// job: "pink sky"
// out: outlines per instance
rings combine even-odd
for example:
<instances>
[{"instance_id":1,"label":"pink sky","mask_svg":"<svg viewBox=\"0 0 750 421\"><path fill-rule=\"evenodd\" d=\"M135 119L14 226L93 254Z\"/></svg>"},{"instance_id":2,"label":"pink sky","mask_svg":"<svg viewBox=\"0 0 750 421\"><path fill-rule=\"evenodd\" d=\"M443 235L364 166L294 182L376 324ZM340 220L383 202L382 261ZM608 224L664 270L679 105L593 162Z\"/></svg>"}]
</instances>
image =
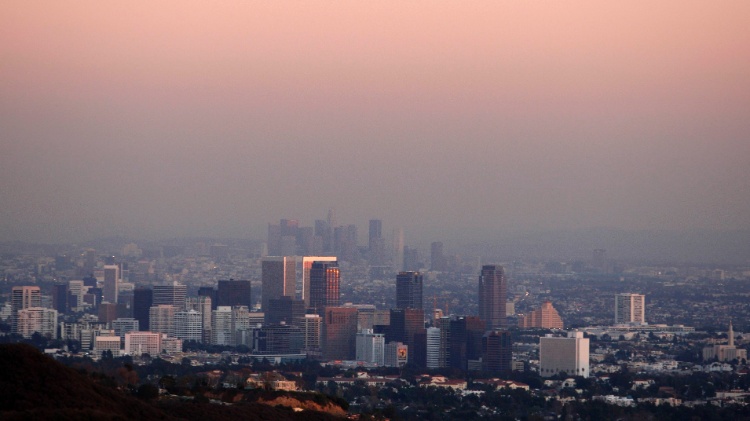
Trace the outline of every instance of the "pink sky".
<instances>
[{"instance_id":1,"label":"pink sky","mask_svg":"<svg viewBox=\"0 0 750 421\"><path fill-rule=\"evenodd\" d=\"M609 226L631 229L669 228L750 229L750 191L746 169L750 159L750 1L520 2L416 2L412 1L334 2L49 2L5 1L0 7L0 192L0 238L62 238L105 234L109 230L133 235L157 231L167 234L261 232L264 223L285 216L312 220L334 205L344 220L361 223L375 216L399 225L436 229L441 226L552 229Z\"/></svg>"}]
</instances>

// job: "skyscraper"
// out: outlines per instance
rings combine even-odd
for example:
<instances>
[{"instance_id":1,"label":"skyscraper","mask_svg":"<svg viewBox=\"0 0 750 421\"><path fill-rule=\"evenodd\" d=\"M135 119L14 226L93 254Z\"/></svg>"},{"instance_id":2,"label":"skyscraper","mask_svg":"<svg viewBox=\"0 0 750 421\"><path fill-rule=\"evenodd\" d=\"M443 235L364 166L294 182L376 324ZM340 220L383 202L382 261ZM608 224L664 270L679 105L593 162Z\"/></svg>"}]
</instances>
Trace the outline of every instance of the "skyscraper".
<instances>
[{"instance_id":1,"label":"skyscraper","mask_svg":"<svg viewBox=\"0 0 750 421\"><path fill-rule=\"evenodd\" d=\"M334 256L304 256L302 259L302 290L301 295L306 307L310 307L310 271L314 262L336 262L337 258Z\"/></svg>"},{"instance_id":2,"label":"skyscraper","mask_svg":"<svg viewBox=\"0 0 750 421\"><path fill-rule=\"evenodd\" d=\"M245 306L249 309L252 308L251 283L249 280L218 280L217 299L217 306Z\"/></svg>"},{"instance_id":3,"label":"skyscraper","mask_svg":"<svg viewBox=\"0 0 750 421\"><path fill-rule=\"evenodd\" d=\"M401 272L397 275L396 282L396 308L403 309L408 308L423 309L423 277L421 273L417 272Z\"/></svg>"},{"instance_id":4,"label":"skyscraper","mask_svg":"<svg viewBox=\"0 0 750 421\"><path fill-rule=\"evenodd\" d=\"M409 353L409 361L422 366L426 365L426 344L418 344L418 338L421 333L426 343L424 313L421 309L405 308L407 309L390 309L390 325L387 331L387 342L397 341L408 345ZM424 351L425 355L416 355L419 350Z\"/></svg>"},{"instance_id":5,"label":"skyscraper","mask_svg":"<svg viewBox=\"0 0 750 421\"><path fill-rule=\"evenodd\" d=\"M164 305L170 305L174 306L178 309L184 308L187 291L187 286L176 281L171 284L165 285L157 285L153 286L153 299L152 304L153 306Z\"/></svg>"},{"instance_id":6,"label":"skyscraper","mask_svg":"<svg viewBox=\"0 0 750 421\"><path fill-rule=\"evenodd\" d=\"M625 293L615 294L615 324L632 323L642 324L645 323L645 296L640 294Z\"/></svg>"},{"instance_id":7,"label":"skyscraper","mask_svg":"<svg viewBox=\"0 0 750 421\"><path fill-rule=\"evenodd\" d=\"M273 256L262 259L262 308L264 312L268 310L270 299L278 299L283 296L295 298L296 278L296 258L289 256ZM228 305L223 303L219 305Z\"/></svg>"},{"instance_id":8,"label":"skyscraper","mask_svg":"<svg viewBox=\"0 0 750 421\"><path fill-rule=\"evenodd\" d=\"M490 330L507 327L506 316L507 284L503 267L499 265L483 265L479 278L479 316L486 324L486 328Z\"/></svg>"},{"instance_id":9,"label":"skyscraper","mask_svg":"<svg viewBox=\"0 0 750 421\"><path fill-rule=\"evenodd\" d=\"M137 288L134 290L133 301L133 316L139 323L139 329L142 331L150 331L149 317L150 309L153 304L153 290L149 288Z\"/></svg>"},{"instance_id":10,"label":"skyscraper","mask_svg":"<svg viewBox=\"0 0 750 421\"><path fill-rule=\"evenodd\" d=\"M446 270L446 260L443 251L443 242L432 242L431 245L431 264L430 269L433 271L442 271Z\"/></svg>"},{"instance_id":11,"label":"skyscraper","mask_svg":"<svg viewBox=\"0 0 750 421\"><path fill-rule=\"evenodd\" d=\"M337 307L340 303L340 293L339 289L340 283L340 273L337 261L316 261L312 263L310 271L310 308L313 308L320 312L326 307Z\"/></svg>"},{"instance_id":12,"label":"skyscraper","mask_svg":"<svg viewBox=\"0 0 750 421\"><path fill-rule=\"evenodd\" d=\"M482 367L485 372L496 374L505 374L510 373L512 362L512 342L510 331L493 330L485 333L482 339Z\"/></svg>"},{"instance_id":13,"label":"skyscraper","mask_svg":"<svg viewBox=\"0 0 750 421\"><path fill-rule=\"evenodd\" d=\"M118 296L119 282L119 266L115 265L105 265L104 268L103 299L103 301L111 303L117 303Z\"/></svg>"},{"instance_id":14,"label":"skyscraper","mask_svg":"<svg viewBox=\"0 0 750 421\"><path fill-rule=\"evenodd\" d=\"M369 221L369 230L368 245L369 261L371 265L381 265L385 264L385 243L382 234L382 221L374 219Z\"/></svg>"},{"instance_id":15,"label":"skyscraper","mask_svg":"<svg viewBox=\"0 0 750 421\"><path fill-rule=\"evenodd\" d=\"M356 346L357 320L357 309L353 307L326 307L324 311L323 320L323 357L327 360L352 360L355 356Z\"/></svg>"}]
</instances>

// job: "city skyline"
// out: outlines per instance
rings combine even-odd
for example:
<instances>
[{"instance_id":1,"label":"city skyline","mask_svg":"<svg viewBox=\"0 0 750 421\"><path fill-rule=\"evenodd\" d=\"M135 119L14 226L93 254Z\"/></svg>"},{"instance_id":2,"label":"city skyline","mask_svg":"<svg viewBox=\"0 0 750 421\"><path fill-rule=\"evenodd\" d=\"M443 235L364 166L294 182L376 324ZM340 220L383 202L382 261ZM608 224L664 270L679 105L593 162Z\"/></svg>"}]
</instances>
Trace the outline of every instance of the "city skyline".
<instances>
[{"instance_id":1,"label":"city skyline","mask_svg":"<svg viewBox=\"0 0 750 421\"><path fill-rule=\"evenodd\" d=\"M745 170L750 150L748 121L750 61L748 48L750 4L734 0L718 6L697 2L631 2L614 6L586 1L564 4L446 3L308 4L291 7L275 3L247 2L205 6L168 2L122 6L83 1L74 5L7 2L0 6L0 49L5 60L0 72L0 185L0 241L74 242L115 235L136 238L199 236L263 238L268 224L287 214L310 220L334 207L339 221L356 223L364 240L367 221L376 218L405 229L406 238L429 242L454 236L489 237L505 231L559 231L608 227L626 230L750 230L750 197Z\"/></svg>"}]
</instances>

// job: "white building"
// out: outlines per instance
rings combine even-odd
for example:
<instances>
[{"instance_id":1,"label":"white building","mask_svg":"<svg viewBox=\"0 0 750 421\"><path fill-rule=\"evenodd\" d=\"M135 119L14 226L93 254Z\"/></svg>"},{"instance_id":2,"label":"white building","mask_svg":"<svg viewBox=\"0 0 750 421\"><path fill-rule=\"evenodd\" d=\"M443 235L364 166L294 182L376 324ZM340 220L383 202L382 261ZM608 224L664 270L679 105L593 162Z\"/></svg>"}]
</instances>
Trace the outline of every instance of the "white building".
<instances>
[{"instance_id":1,"label":"white building","mask_svg":"<svg viewBox=\"0 0 750 421\"><path fill-rule=\"evenodd\" d=\"M615 324L625 324L629 323L640 324L645 324L645 296L641 294L623 293L615 295Z\"/></svg>"},{"instance_id":2,"label":"white building","mask_svg":"<svg viewBox=\"0 0 750 421\"><path fill-rule=\"evenodd\" d=\"M28 339L36 332L48 338L57 338L57 323L58 313L56 310L39 307L31 307L23 309L17 311L17 333Z\"/></svg>"},{"instance_id":3,"label":"white building","mask_svg":"<svg viewBox=\"0 0 750 421\"><path fill-rule=\"evenodd\" d=\"M303 336L303 350L315 354L321 351L320 343L321 337L322 320L320 316L316 314L306 314L302 324Z\"/></svg>"},{"instance_id":4,"label":"white building","mask_svg":"<svg viewBox=\"0 0 750 421\"><path fill-rule=\"evenodd\" d=\"M589 339L583 337L583 332L574 331L568 333L567 337L557 337L550 335L540 338L540 373L542 377L550 377L556 374L564 372L569 375L589 377Z\"/></svg>"},{"instance_id":5,"label":"white building","mask_svg":"<svg viewBox=\"0 0 750 421\"><path fill-rule=\"evenodd\" d=\"M113 357L120 357L120 352L121 340L119 336L97 336L94 341L94 353L97 358L101 358L103 352L107 350L111 351Z\"/></svg>"},{"instance_id":6,"label":"white building","mask_svg":"<svg viewBox=\"0 0 750 421\"><path fill-rule=\"evenodd\" d=\"M441 336L441 329L436 327L431 327L426 329L426 362L427 368L433 369L440 368Z\"/></svg>"},{"instance_id":7,"label":"white building","mask_svg":"<svg viewBox=\"0 0 750 421\"><path fill-rule=\"evenodd\" d=\"M202 327L203 331L202 338L202 342L206 343L210 343L211 339L211 328L212 324L211 320L212 316L212 301L210 297L204 296L197 297L186 298L186 310L194 310L201 313L202 317Z\"/></svg>"},{"instance_id":8,"label":"white building","mask_svg":"<svg viewBox=\"0 0 750 421\"><path fill-rule=\"evenodd\" d=\"M161 342L162 338L162 334L154 332L147 332L131 332L125 334L125 352L130 355L140 356L147 353L147 354L155 356L161 352L162 347Z\"/></svg>"},{"instance_id":9,"label":"white building","mask_svg":"<svg viewBox=\"0 0 750 421\"><path fill-rule=\"evenodd\" d=\"M712 361L714 358L721 362L737 360L741 362L743 360L747 360L747 350L735 346L734 339L735 341L732 323L730 320L729 324L728 337L728 343L725 345L721 344L717 344L706 347L704 347L702 352L704 361Z\"/></svg>"},{"instance_id":10,"label":"white building","mask_svg":"<svg viewBox=\"0 0 750 421\"><path fill-rule=\"evenodd\" d=\"M385 338L383 334L375 334L372 329L362 329L356 336L356 360L376 364L380 366L384 365L384 354Z\"/></svg>"},{"instance_id":11,"label":"white building","mask_svg":"<svg viewBox=\"0 0 750 421\"><path fill-rule=\"evenodd\" d=\"M229 306L218 306L216 310L213 311L212 322L212 330L211 328L212 338L211 343L215 345L234 345L234 334L232 326L232 308Z\"/></svg>"},{"instance_id":12,"label":"white building","mask_svg":"<svg viewBox=\"0 0 750 421\"><path fill-rule=\"evenodd\" d=\"M188 311L179 311L175 313L174 325L175 335L177 338L189 341L201 342L203 335L203 314L195 310L190 310Z\"/></svg>"}]
</instances>

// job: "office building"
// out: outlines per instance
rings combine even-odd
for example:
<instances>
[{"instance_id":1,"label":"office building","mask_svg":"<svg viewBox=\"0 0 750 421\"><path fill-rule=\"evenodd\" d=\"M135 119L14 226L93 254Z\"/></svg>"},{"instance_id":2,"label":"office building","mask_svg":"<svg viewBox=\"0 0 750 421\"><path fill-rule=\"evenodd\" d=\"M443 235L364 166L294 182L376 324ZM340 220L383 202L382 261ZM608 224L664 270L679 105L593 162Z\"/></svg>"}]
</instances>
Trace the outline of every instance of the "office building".
<instances>
[{"instance_id":1,"label":"office building","mask_svg":"<svg viewBox=\"0 0 750 421\"><path fill-rule=\"evenodd\" d=\"M387 367L404 367L409 361L408 357L409 351L408 346L400 342L388 342L384 348L384 365Z\"/></svg>"},{"instance_id":2,"label":"office building","mask_svg":"<svg viewBox=\"0 0 750 421\"><path fill-rule=\"evenodd\" d=\"M249 280L218 280L217 299L217 307L222 306L244 306L249 309L252 308L251 283Z\"/></svg>"},{"instance_id":3,"label":"office building","mask_svg":"<svg viewBox=\"0 0 750 421\"><path fill-rule=\"evenodd\" d=\"M444 255L442 242L432 242L431 245L431 262L430 271L446 271L447 261Z\"/></svg>"},{"instance_id":4,"label":"office building","mask_svg":"<svg viewBox=\"0 0 750 421\"><path fill-rule=\"evenodd\" d=\"M436 327L431 327L426 329L426 367L430 369L434 369L442 367L440 358L441 348L441 329Z\"/></svg>"},{"instance_id":5,"label":"office building","mask_svg":"<svg viewBox=\"0 0 750 421\"><path fill-rule=\"evenodd\" d=\"M265 313L268 311L270 299L278 299L284 296L295 298L296 278L296 258L292 256L269 256L262 259L262 302L261 307Z\"/></svg>"},{"instance_id":6,"label":"office building","mask_svg":"<svg viewBox=\"0 0 750 421\"><path fill-rule=\"evenodd\" d=\"M228 306L220 306L215 310L213 311L212 318L212 327L211 331L212 337L211 344L216 345L229 345L233 346L235 337L232 324L232 307Z\"/></svg>"},{"instance_id":7,"label":"office building","mask_svg":"<svg viewBox=\"0 0 750 421\"><path fill-rule=\"evenodd\" d=\"M340 273L337 261L316 261L312 263L310 271L310 303L309 307L315 309L316 312L320 312L326 307L337 307L340 303Z\"/></svg>"},{"instance_id":8,"label":"office building","mask_svg":"<svg viewBox=\"0 0 750 421\"><path fill-rule=\"evenodd\" d=\"M110 324L111 329L114 330L115 335L123 339L124 339L126 333L140 331L139 325L139 321L133 318L118 318L111 321Z\"/></svg>"},{"instance_id":9,"label":"office building","mask_svg":"<svg viewBox=\"0 0 750 421\"><path fill-rule=\"evenodd\" d=\"M505 276L503 267L499 265L483 265L481 271L479 278L479 316L486 324L487 330L499 329L503 329L507 327L506 316L507 287L507 281Z\"/></svg>"},{"instance_id":10,"label":"office building","mask_svg":"<svg viewBox=\"0 0 750 421\"><path fill-rule=\"evenodd\" d=\"M563 322L557 311L552 305L551 301L546 300L539 309L531 311L530 313L519 318L518 326L521 328L533 328L556 329L563 329Z\"/></svg>"},{"instance_id":11,"label":"office building","mask_svg":"<svg viewBox=\"0 0 750 421\"><path fill-rule=\"evenodd\" d=\"M337 258L334 256L304 256L302 259L302 275L301 286L302 288L301 295L306 307L310 307L310 271L314 262L337 262Z\"/></svg>"},{"instance_id":12,"label":"office building","mask_svg":"<svg viewBox=\"0 0 750 421\"><path fill-rule=\"evenodd\" d=\"M645 296L641 294L623 293L615 295L615 324L645 324Z\"/></svg>"},{"instance_id":13,"label":"office building","mask_svg":"<svg viewBox=\"0 0 750 421\"><path fill-rule=\"evenodd\" d=\"M102 357L106 351L111 352L112 357L116 358L120 356L121 342L121 338L118 336L111 335L113 336L98 336L94 338L94 343L93 352L96 358L102 358Z\"/></svg>"},{"instance_id":14,"label":"office building","mask_svg":"<svg viewBox=\"0 0 750 421\"><path fill-rule=\"evenodd\" d=\"M211 301L211 310L216 310L217 306L217 293L215 287L203 286L198 288L198 297L209 297Z\"/></svg>"},{"instance_id":15,"label":"office building","mask_svg":"<svg viewBox=\"0 0 750 421\"><path fill-rule=\"evenodd\" d=\"M355 337L357 330L357 312L356 308L350 307L325 307L323 314L323 358L326 360L353 360L356 354L355 343Z\"/></svg>"},{"instance_id":16,"label":"office building","mask_svg":"<svg viewBox=\"0 0 750 421\"><path fill-rule=\"evenodd\" d=\"M310 356L321 356L321 345L322 323L322 318L316 314L305 314L302 324L303 342L303 351L307 353Z\"/></svg>"},{"instance_id":17,"label":"office building","mask_svg":"<svg viewBox=\"0 0 750 421\"><path fill-rule=\"evenodd\" d=\"M485 321L475 316L457 316L449 319L447 336L448 344L447 362L449 367L456 368L464 371L468 370L470 364L475 363L481 359L482 355L482 341L486 328Z\"/></svg>"},{"instance_id":18,"label":"office building","mask_svg":"<svg viewBox=\"0 0 750 421\"><path fill-rule=\"evenodd\" d=\"M171 284L165 285L157 285L153 286L152 299L152 306L167 305L173 306L179 309L183 309L185 305L185 301L187 292L187 286L175 281Z\"/></svg>"},{"instance_id":19,"label":"office building","mask_svg":"<svg viewBox=\"0 0 750 421\"><path fill-rule=\"evenodd\" d=\"M511 333L508 331L492 330L485 333L482 338L482 370L487 373L491 373L494 375L507 375L512 370L512 342Z\"/></svg>"},{"instance_id":20,"label":"office building","mask_svg":"<svg viewBox=\"0 0 750 421\"><path fill-rule=\"evenodd\" d=\"M162 338L162 334L153 332L143 331L125 333L125 343L124 350L128 355L135 356L140 356L144 354L155 356L160 354L162 347L161 342Z\"/></svg>"},{"instance_id":21,"label":"office building","mask_svg":"<svg viewBox=\"0 0 750 421\"><path fill-rule=\"evenodd\" d=\"M567 333L567 337L560 337L549 335L540 338L540 346L539 350L540 360L540 375L543 377L549 377L561 373L571 376L576 376L589 377L589 339L583 337L583 332L576 331L572 331Z\"/></svg>"},{"instance_id":22,"label":"office building","mask_svg":"<svg viewBox=\"0 0 750 421\"><path fill-rule=\"evenodd\" d=\"M401 272L397 275L396 282L396 308L401 309L411 308L416 309L423 309L423 277L421 273L417 272Z\"/></svg>"},{"instance_id":23,"label":"office building","mask_svg":"<svg viewBox=\"0 0 750 421\"><path fill-rule=\"evenodd\" d=\"M177 311L174 315L174 336L185 341L193 341L199 343L203 341L203 316L201 312L192 309L190 310Z\"/></svg>"},{"instance_id":24,"label":"office building","mask_svg":"<svg viewBox=\"0 0 750 421\"><path fill-rule=\"evenodd\" d=\"M198 312L201 314L202 322L202 343L211 343L212 309L212 300L210 296L199 296L197 297L191 297L187 299L185 309L188 311L193 310Z\"/></svg>"},{"instance_id":25,"label":"office building","mask_svg":"<svg viewBox=\"0 0 750 421\"><path fill-rule=\"evenodd\" d=\"M270 299L268 308L265 313L265 324L283 324L299 326L301 323L305 315L305 306L303 300L296 300L288 296L283 296L277 299Z\"/></svg>"},{"instance_id":26,"label":"office building","mask_svg":"<svg viewBox=\"0 0 750 421\"><path fill-rule=\"evenodd\" d=\"M119 266L115 265L105 265L104 268L103 297L103 302L117 303L118 297L120 276L119 273Z\"/></svg>"},{"instance_id":27,"label":"office building","mask_svg":"<svg viewBox=\"0 0 750 421\"><path fill-rule=\"evenodd\" d=\"M408 360L422 367L426 365L426 344L418 343L418 336L425 333L425 327L424 314L422 309L417 309L408 308L404 309L390 309L390 324L387 330L387 342L402 342L408 346L410 354ZM425 351L424 355L418 354L420 350Z\"/></svg>"},{"instance_id":28,"label":"office building","mask_svg":"<svg viewBox=\"0 0 750 421\"><path fill-rule=\"evenodd\" d=\"M149 316L150 309L153 305L153 290L149 288L136 288L133 293L133 316L139 323L140 330L146 331L150 331Z\"/></svg>"},{"instance_id":29,"label":"office building","mask_svg":"<svg viewBox=\"0 0 750 421\"><path fill-rule=\"evenodd\" d=\"M384 354L385 338L383 334L374 333L372 329L365 329L359 331L356 336L356 360L380 366L384 365Z\"/></svg>"},{"instance_id":30,"label":"office building","mask_svg":"<svg viewBox=\"0 0 750 421\"><path fill-rule=\"evenodd\" d=\"M84 280L72 280L68 282L68 309L76 311L81 310L85 305L85 296L91 288L86 286Z\"/></svg>"},{"instance_id":31,"label":"office building","mask_svg":"<svg viewBox=\"0 0 750 421\"><path fill-rule=\"evenodd\" d=\"M59 312L57 313L63 314L68 311L69 294L68 289L68 284L63 283L53 285L53 308Z\"/></svg>"},{"instance_id":32,"label":"office building","mask_svg":"<svg viewBox=\"0 0 750 421\"><path fill-rule=\"evenodd\" d=\"M174 323L175 313L178 311L176 306L171 305L162 304L153 306L150 308L149 317L150 331L162 333L170 336L174 336Z\"/></svg>"}]
</instances>

